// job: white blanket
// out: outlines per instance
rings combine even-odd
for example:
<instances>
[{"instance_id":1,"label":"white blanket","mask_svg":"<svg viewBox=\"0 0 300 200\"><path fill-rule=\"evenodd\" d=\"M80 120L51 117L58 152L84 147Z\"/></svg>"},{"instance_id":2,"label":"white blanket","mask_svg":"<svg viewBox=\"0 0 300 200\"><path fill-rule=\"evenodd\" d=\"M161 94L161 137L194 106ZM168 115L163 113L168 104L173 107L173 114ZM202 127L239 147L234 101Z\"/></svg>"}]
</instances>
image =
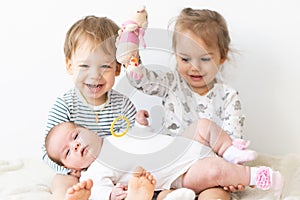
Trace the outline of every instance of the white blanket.
<instances>
[{"instance_id":1,"label":"white blanket","mask_svg":"<svg viewBox=\"0 0 300 200\"><path fill-rule=\"evenodd\" d=\"M25 159L0 161L0 200L45 200L50 198L50 185L54 172L39 158L23 158ZM284 177L285 181L281 200L300 200L300 155L294 155L292 154L284 156L277 156L263 155L261 154L255 162L249 163L249 165L266 165L281 171ZM236 200L240 199L245 200L274 200L273 191L260 191L257 189L247 188L245 191L232 194L232 199Z\"/></svg>"}]
</instances>

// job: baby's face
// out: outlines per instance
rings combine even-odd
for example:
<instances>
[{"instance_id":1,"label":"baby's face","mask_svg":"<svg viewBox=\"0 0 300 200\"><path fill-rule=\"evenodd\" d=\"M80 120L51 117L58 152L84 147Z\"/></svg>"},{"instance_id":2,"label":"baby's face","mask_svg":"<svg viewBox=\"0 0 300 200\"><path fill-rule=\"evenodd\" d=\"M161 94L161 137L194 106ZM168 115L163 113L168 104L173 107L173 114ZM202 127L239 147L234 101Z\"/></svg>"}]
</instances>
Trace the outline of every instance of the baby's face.
<instances>
[{"instance_id":1,"label":"baby's face","mask_svg":"<svg viewBox=\"0 0 300 200\"><path fill-rule=\"evenodd\" d=\"M98 136L94 133L85 128L81 127L76 127L71 123L66 123L58 126L53 135L52 136L49 142L48 152L51 152L52 156L56 158L62 162L64 166L68 168L80 170L80 169L87 168L95 159L99 154L102 142Z\"/></svg>"}]
</instances>

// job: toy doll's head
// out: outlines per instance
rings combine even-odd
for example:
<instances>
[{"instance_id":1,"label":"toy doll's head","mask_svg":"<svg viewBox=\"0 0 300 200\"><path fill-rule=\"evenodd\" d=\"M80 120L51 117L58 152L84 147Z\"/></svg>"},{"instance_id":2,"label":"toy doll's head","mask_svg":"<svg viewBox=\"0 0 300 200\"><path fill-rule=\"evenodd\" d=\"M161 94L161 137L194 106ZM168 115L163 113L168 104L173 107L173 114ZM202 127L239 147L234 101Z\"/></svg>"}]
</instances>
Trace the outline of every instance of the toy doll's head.
<instances>
[{"instance_id":1,"label":"toy doll's head","mask_svg":"<svg viewBox=\"0 0 300 200\"><path fill-rule=\"evenodd\" d=\"M146 10L145 11L145 6L141 6L133 13L132 20L135 21L138 25L140 27L146 29L148 25L148 14Z\"/></svg>"}]
</instances>

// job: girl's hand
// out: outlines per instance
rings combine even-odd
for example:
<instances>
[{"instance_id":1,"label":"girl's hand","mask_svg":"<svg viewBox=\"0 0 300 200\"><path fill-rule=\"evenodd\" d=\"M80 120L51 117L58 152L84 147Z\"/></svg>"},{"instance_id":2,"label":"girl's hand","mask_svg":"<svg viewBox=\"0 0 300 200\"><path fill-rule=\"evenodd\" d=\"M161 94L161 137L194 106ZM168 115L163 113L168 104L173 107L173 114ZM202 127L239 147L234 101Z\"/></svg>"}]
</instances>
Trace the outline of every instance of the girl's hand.
<instances>
[{"instance_id":1,"label":"girl's hand","mask_svg":"<svg viewBox=\"0 0 300 200\"><path fill-rule=\"evenodd\" d=\"M245 190L245 186L240 184L236 187L237 186L231 186L223 187L224 190L232 192L244 191Z\"/></svg>"}]
</instances>

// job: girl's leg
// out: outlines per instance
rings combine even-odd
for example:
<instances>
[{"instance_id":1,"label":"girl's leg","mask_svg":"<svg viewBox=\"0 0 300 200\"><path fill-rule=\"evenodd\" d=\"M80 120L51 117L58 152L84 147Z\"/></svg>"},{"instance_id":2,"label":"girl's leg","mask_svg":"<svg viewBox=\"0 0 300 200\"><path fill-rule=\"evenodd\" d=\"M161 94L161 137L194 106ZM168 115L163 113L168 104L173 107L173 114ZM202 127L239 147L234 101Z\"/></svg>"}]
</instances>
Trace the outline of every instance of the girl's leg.
<instances>
[{"instance_id":1,"label":"girl's leg","mask_svg":"<svg viewBox=\"0 0 300 200\"><path fill-rule=\"evenodd\" d=\"M246 149L248 144L244 141L240 139L239 143L235 140L239 147L236 147L236 145L233 145L233 141L231 137L222 129L215 123L210 120L206 119L200 119L193 123L184 131L183 136L197 141L212 148L212 150L220 156L224 157L227 161L235 163L242 163L248 161L253 160L257 157L257 153L254 151Z\"/></svg>"},{"instance_id":2,"label":"girl's leg","mask_svg":"<svg viewBox=\"0 0 300 200\"><path fill-rule=\"evenodd\" d=\"M224 190L220 187L216 187L214 188L210 188L203 191L199 194L198 199L199 200L230 200L231 198L230 194L229 192Z\"/></svg>"},{"instance_id":3,"label":"girl's leg","mask_svg":"<svg viewBox=\"0 0 300 200\"><path fill-rule=\"evenodd\" d=\"M199 142L212 148L214 152L218 154L219 155L223 155L223 154L228 147L232 145L232 140L229 135L216 124L210 120L206 119L200 119L195 122L194 122L184 131L183 136L187 137L188 138L193 139Z\"/></svg>"},{"instance_id":4,"label":"girl's leg","mask_svg":"<svg viewBox=\"0 0 300 200\"><path fill-rule=\"evenodd\" d=\"M247 186L254 185L258 188L265 190L272 188L276 189L281 189L282 185L282 179L280 173L276 171L274 171L267 167L250 167L242 165L230 163L219 157L208 157L198 161L183 175L182 180L182 186L194 190L197 194L206 189L219 186L223 187L226 186L233 186L237 187L239 184Z\"/></svg>"}]
</instances>

